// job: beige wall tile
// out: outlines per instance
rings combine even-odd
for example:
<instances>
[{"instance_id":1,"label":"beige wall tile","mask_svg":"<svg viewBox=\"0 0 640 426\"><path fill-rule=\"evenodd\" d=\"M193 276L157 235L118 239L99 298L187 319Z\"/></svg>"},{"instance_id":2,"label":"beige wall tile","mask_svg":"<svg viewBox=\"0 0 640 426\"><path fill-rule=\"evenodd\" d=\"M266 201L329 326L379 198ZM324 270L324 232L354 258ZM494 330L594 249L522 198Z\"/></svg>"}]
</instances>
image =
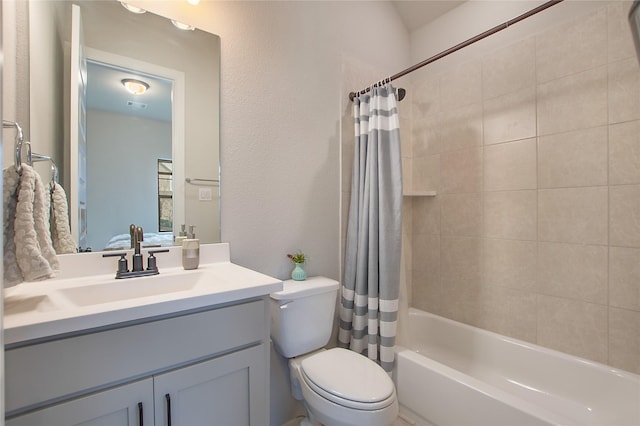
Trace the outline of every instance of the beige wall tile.
<instances>
[{"instance_id":1,"label":"beige wall tile","mask_svg":"<svg viewBox=\"0 0 640 426\"><path fill-rule=\"evenodd\" d=\"M610 62L635 56L635 50L631 33L629 29L628 14L632 4L631 1L620 1L613 1L608 7L608 60Z\"/></svg>"},{"instance_id":2,"label":"beige wall tile","mask_svg":"<svg viewBox=\"0 0 640 426\"><path fill-rule=\"evenodd\" d=\"M482 216L483 210L482 197L482 193L470 193L466 194L443 194L441 197L441 231L442 235L453 236L480 236L482 233Z\"/></svg>"},{"instance_id":3,"label":"beige wall tile","mask_svg":"<svg viewBox=\"0 0 640 426\"><path fill-rule=\"evenodd\" d=\"M440 234L440 224L441 216L440 197L413 197L413 210L412 225L414 235L429 234Z\"/></svg>"},{"instance_id":4,"label":"beige wall tile","mask_svg":"<svg viewBox=\"0 0 640 426\"><path fill-rule=\"evenodd\" d=\"M443 281L442 286L442 315L453 320L476 326L478 326L477 320L479 316L480 306L478 302L481 289L477 282L473 281L455 281L447 282Z\"/></svg>"},{"instance_id":5,"label":"beige wall tile","mask_svg":"<svg viewBox=\"0 0 640 426\"><path fill-rule=\"evenodd\" d=\"M408 192L406 191L414 188L414 182L413 169L414 171L413 162L414 162L413 158L401 157L402 175L402 180L403 192Z\"/></svg>"},{"instance_id":6,"label":"beige wall tile","mask_svg":"<svg viewBox=\"0 0 640 426\"><path fill-rule=\"evenodd\" d=\"M530 86L536 84L535 67L535 37L531 37L517 42L512 45L497 51L487 56L483 60L483 93L484 99L489 99L511 93Z\"/></svg>"},{"instance_id":7,"label":"beige wall tile","mask_svg":"<svg viewBox=\"0 0 640 426\"><path fill-rule=\"evenodd\" d=\"M607 307L603 305L593 304L580 301L543 295L538 295L538 312L537 321L538 341L540 345L599 362L607 363L608 358L608 346Z\"/></svg>"},{"instance_id":8,"label":"beige wall tile","mask_svg":"<svg viewBox=\"0 0 640 426\"><path fill-rule=\"evenodd\" d=\"M474 103L455 109L447 111L440 114L440 120L438 129L440 140L440 147L442 152L451 151L482 145L483 130L482 129L482 103Z\"/></svg>"},{"instance_id":9,"label":"beige wall tile","mask_svg":"<svg viewBox=\"0 0 640 426\"><path fill-rule=\"evenodd\" d=\"M483 106L484 114L483 128L484 132L484 145L535 137L536 135L536 93L535 86L530 86L516 92L510 93L484 102Z\"/></svg>"},{"instance_id":10,"label":"beige wall tile","mask_svg":"<svg viewBox=\"0 0 640 426\"><path fill-rule=\"evenodd\" d=\"M482 240L478 238L458 237L443 237L440 242L441 252L440 264L441 270L441 278L443 283L460 283L464 282L480 284Z\"/></svg>"},{"instance_id":11,"label":"beige wall tile","mask_svg":"<svg viewBox=\"0 0 640 426\"><path fill-rule=\"evenodd\" d=\"M476 326L507 336L535 343L537 339L537 296L530 292L501 287L482 287L478 299L478 309L475 321Z\"/></svg>"},{"instance_id":12,"label":"beige wall tile","mask_svg":"<svg viewBox=\"0 0 640 426\"><path fill-rule=\"evenodd\" d=\"M421 274L415 271L414 271L412 291L412 299L411 306L424 311L439 315L443 315L442 304L441 286L439 282L434 282L432 278L427 279Z\"/></svg>"},{"instance_id":13,"label":"beige wall tile","mask_svg":"<svg viewBox=\"0 0 640 426\"><path fill-rule=\"evenodd\" d=\"M480 192L482 188L482 148L478 147L451 152L442 153L440 156L440 193Z\"/></svg>"},{"instance_id":14,"label":"beige wall tile","mask_svg":"<svg viewBox=\"0 0 640 426\"><path fill-rule=\"evenodd\" d=\"M535 240L537 236L536 224L537 220L537 199L535 190L526 190L522 191L488 192L484 193L484 232L486 237L491 238L498 238L524 240Z\"/></svg>"},{"instance_id":15,"label":"beige wall tile","mask_svg":"<svg viewBox=\"0 0 640 426\"><path fill-rule=\"evenodd\" d=\"M609 317L609 362L612 366L638 374L640 374L640 312L614 308L610 308Z\"/></svg>"},{"instance_id":16,"label":"beige wall tile","mask_svg":"<svg viewBox=\"0 0 640 426\"><path fill-rule=\"evenodd\" d=\"M611 245L631 247L640 247L640 185L610 186L610 212L609 216L610 226L610 241Z\"/></svg>"},{"instance_id":17,"label":"beige wall tile","mask_svg":"<svg viewBox=\"0 0 640 426\"><path fill-rule=\"evenodd\" d=\"M600 66L606 64L607 58L607 13L605 8L596 11L586 16L581 16L568 23L562 24L552 30L546 31L536 37L536 59L537 81L541 83Z\"/></svg>"},{"instance_id":18,"label":"beige wall tile","mask_svg":"<svg viewBox=\"0 0 640 426\"><path fill-rule=\"evenodd\" d=\"M434 282L439 282L440 272L440 236L423 234L415 237L412 244L412 261L414 273L425 276L420 280L431 280Z\"/></svg>"},{"instance_id":19,"label":"beige wall tile","mask_svg":"<svg viewBox=\"0 0 640 426\"><path fill-rule=\"evenodd\" d=\"M580 73L568 76L539 85L537 91L537 102L538 136L545 135L586 128L599 126L607 124L607 67L605 66Z\"/></svg>"},{"instance_id":20,"label":"beige wall tile","mask_svg":"<svg viewBox=\"0 0 640 426\"><path fill-rule=\"evenodd\" d=\"M404 222L403 218L403 234L401 243L402 247L401 271L404 273L404 277L408 292L405 296L405 300L410 301L411 299L411 287L412 269L413 265L412 261L413 253L413 241L410 232L411 227L410 222ZM412 204L410 200L408 204ZM401 292L403 288L401 285Z\"/></svg>"},{"instance_id":21,"label":"beige wall tile","mask_svg":"<svg viewBox=\"0 0 640 426\"><path fill-rule=\"evenodd\" d=\"M439 134L439 129L438 125L439 121L439 117L438 113L433 115L418 115L414 120L413 127L411 131L412 147L412 156L418 157L423 156L436 154L441 152L441 140Z\"/></svg>"},{"instance_id":22,"label":"beige wall tile","mask_svg":"<svg viewBox=\"0 0 640 426\"><path fill-rule=\"evenodd\" d=\"M608 300L608 246L583 245L539 242L538 247L538 291L543 294L568 298L606 305Z\"/></svg>"},{"instance_id":23,"label":"beige wall tile","mask_svg":"<svg viewBox=\"0 0 640 426\"><path fill-rule=\"evenodd\" d=\"M411 178L411 182L410 186L406 186L407 189L420 190L426 191L431 190L438 191L440 187L440 154L421 157L414 157L412 163Z\"/></svg>"},{"instance_id":24,"label":"beige wall tile","mask_svg":"<svg viewBox=\"0 0 640 426\"><path fill-rule=\"evenodd\" d=\"M463 106L474 103L479 103L482 99L482 65L480 60L475 60L461 65L445 74L441 75L439 83L440 87L440 102L442 111L448 111Z\"/></svg>"},{"instance_id":25,"label":"beige wall tile","mask_svg":"<svg viewBox=\"0 0 640 426\"><path fill-rule=\"evenodd\" d=\"M440 262L440 237L437 235L422 235L414 237L413 248L412 296L412 306L440 315L442 302L441 297Z\"/></svg>"},{"instance_id":26,"label":"beige wall tile","mask_svg":"<svg viewBox=\"0 0 640 426\"><path fill-rule=\"evenodd\" d=\"M616 62L610 63L608 69L608 94L609 116L609 123L615 123L632 120L640 119L640 69L637 58L633 57L628 59Z\"/></svg>"},{"instance_id":27,"label":"beige wall tile","mask_svg":"<svg viewBox=\"0 0 640 426\"><path fill-rule=\"evenodd\" d=\"M608 243L607 208L608 187L589 187L585 188L551 189L538 191L538 234L540 241L606 245Z\"/></svg>"},{"instance_id":28,"label":"beige wall tile","mask_svg":"<svg viewBox=\"0 0 640 426\"><path fill-rule=\"evenodd\" d=\"M532 189L537 189L536 154L536 138L494 145L484 147L484 191L509 190Z\"/></svg>"},{"instance_id":29,"label":"beige wall tile","mask_svg":"<svg viewBox=\"0 0 640 426\"><path fill-rule=\"evenodd\" d=\"M404 119L400 119L400 128L401 158L408 158L412 157L413 144L411 128L411 125L403 124L410 120Z\"/></svg>"},{"instance_id":30,"label":"beige wall tile","mask_svg":"<svg viewBox=\"0 0 640 426\"><path fill-rule=\"evenodd\" d=\"M609 182L611 185L640 183L640 121L631 121L633 122L622 123L609 126Z\"/></svg>"},{"instance_id":31,"label":"beige wall tile","mask_svg":"<svg viewBox=\"0 0 640 426\"><path fill-rule=\"evenodd\" d=\"M634 248L610 247L609 264L610 264L609 281L609 304L616 307L640 311L640 249Z\"/></svg>"},{"instance_id":32,"label":"beige wall tile","mask_svg":"<svg viewBox=\"0 0 640 426\"><path fill-rule=\"evenodd\" d=\"M403 197L402 206L402 227L403 239L407 236L411 236L413 229L412 223L413 221L413 197ZM406 247L403 240L403 250Z\"/></svg>"},{"instance_id":33,"label":"beige wall tile","mask_svg":"<svg viewBox=\"0 0 640 426\"><path fill-rule=\"evenodd\" d=\"M518 290L535 291L536 287L537 257L537 242L533 241L526 241L495 239L491 239L485 238L483 241L484 245L483 252L483 284L486 286L497 286L506 287Z\"/></svg>"},{"instance_id":34,"label":"beige wall tile","mask_svg":"<svg viewBox=\"0 0 640 426\"><path fill-rule=\"evenodd\" d=\"M541 137L538 141L538 180L540 188L551 188L585 186L598 186L607 184L607 126L593 128Z\"/></svg>"},{"instance_id":35,"label":"beige wall tile","mask_svg":"<svg viewBox=\"0 0 640 426\"><path fill-rule=\"evenodd\" d=\"M428 116L441 112L440 93L440 82L441 76L424 73L417 72L413 75L415 76L412 102L412 106L414 114L417 113L421 116Z\"/></svg>"}]
</instances>

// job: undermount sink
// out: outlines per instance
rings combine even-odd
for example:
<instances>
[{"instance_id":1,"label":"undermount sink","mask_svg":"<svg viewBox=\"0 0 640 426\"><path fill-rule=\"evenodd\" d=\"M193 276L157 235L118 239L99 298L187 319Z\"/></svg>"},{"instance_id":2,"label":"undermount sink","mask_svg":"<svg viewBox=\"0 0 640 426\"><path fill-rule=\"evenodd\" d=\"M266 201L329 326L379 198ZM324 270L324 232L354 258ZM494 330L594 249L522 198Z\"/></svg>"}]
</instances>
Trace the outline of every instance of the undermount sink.
<instances>
[{"instance_id":1,"label":"undermount sink","mask_svg":"<svg viewBox=\"0 0 640 426\"><path fill-rule=\"evenodd\" d=\"M197 273L169 275L159 275L127 279L111 280L105 283L59 289L58 292L74 305L79 306L88 306L146 297L179 292L192 290L199 283L202 273Z\"/></svg>"}]
</instances>

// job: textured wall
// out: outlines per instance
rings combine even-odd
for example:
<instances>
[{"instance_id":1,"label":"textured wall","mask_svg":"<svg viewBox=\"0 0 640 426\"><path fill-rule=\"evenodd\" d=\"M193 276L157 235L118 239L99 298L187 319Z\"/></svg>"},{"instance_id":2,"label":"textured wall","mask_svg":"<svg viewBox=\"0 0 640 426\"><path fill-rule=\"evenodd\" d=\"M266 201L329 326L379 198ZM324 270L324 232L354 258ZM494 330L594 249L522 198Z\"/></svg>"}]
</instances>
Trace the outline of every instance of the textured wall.
<instances>
[{"instance_id":1,"label":"textured wall","mask_svg":"<svg viewBox=\"0 0 640 426\"><path fill-rule=\"evenodd\" d=\"M629 2L612 2L531 36L510 41L509 45L440 71L414 76L411 182L415 189L436 189L438 196L412 200L413 306L487 329L631 371L640 372L640 227L635 218L640 210L640 71L626 20Z\"/></svg>"}]
</instances>

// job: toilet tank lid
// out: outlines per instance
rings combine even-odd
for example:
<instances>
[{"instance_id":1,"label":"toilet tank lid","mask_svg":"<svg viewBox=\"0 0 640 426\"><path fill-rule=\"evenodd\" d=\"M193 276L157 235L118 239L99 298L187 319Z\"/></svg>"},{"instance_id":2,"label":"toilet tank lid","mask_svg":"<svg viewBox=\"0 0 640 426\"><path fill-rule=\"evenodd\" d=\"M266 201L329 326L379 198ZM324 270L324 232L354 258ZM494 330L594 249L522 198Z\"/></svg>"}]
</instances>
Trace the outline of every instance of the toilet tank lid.
<instances>
[{"instance_id":1,"label":"toilet tank lid","mask_svg":"<svg viewBox=\"0 0 640 426\"><path fill-rule=\"evenodd\" d=\"M338 290L339 283L332 279L320 276L314 276L302 281L289 280L283 281L283 290L276 292L270 294L271 298L277 300L291 300L323 293L334 291Z\"/></svg>"}]
</instances>

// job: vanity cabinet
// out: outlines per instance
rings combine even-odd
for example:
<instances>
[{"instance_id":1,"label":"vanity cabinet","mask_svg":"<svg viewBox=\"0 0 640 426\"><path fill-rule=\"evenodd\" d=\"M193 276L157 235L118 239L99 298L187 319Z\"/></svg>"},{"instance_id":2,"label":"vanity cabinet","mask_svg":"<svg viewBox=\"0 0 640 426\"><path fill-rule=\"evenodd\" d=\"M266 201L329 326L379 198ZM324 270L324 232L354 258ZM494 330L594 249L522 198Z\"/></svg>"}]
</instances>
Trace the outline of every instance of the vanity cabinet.
<instances>
[{"instance_id":1,"label":"vanity cabinet","mask_svg":"<svg viewBox=\"0 0 640 426\"><path fill-rule=\"evenodd\" d=\"M61 403L20 416L5 421L6 426L66 425L101 426L134 426L153 425L153 379L143 380Z\"/></svg>"},{"instance_id":2,"label":"vanity cabinet","mask_svg":"<svg viewBox=\"0 0 640 426\"><path fill-rule=\"evenodd\" d=\"M267 378L260 376L266 372L252 367L259 364L263 353L259 348L253 347L213 360L163 374L154 378L155 425L250 425L252 418L260 418L260 406L250 402L260 400L263 390L258 386L253 386L249 384L262 382ZM258 424L268 424L268 420L265 422L252 422Z\"/></svg>"},{"instance_id":3,"label":"vanity cabinet","mask_svg":"<svg viewBox=\"0 0 640 426\"><path fill-rule=\"evenodd\" d=\"M265 297L241 303L111 328L86 334L6 349L6 422L7 426L108 425L263 425L269 423L269 318L268 301Z\"/></svg>"}]
</instances>

